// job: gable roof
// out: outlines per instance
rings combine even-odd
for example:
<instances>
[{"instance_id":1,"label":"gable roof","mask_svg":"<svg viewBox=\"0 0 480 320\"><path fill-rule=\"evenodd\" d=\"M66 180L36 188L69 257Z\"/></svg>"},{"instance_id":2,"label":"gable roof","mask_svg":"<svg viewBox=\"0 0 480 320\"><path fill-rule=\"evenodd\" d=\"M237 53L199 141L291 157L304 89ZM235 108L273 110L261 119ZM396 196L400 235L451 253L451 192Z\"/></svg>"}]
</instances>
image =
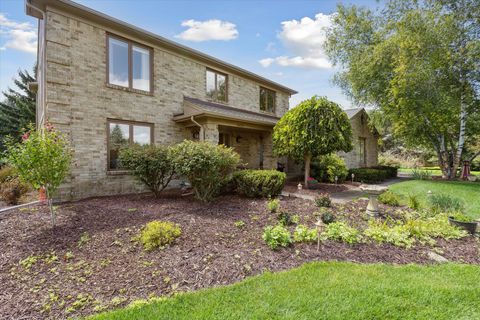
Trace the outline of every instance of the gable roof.
<instances>
[{"instance_id":1,"label":"gable roof","mask_svg":"<svg viewBox=\"0 0 480 320\"><path fill-rule=\"evenodd\" d=\"M105 25L122 32L132 35L149 43L153 43L183 55L208 64L222 68L236 74L287 93L291 95L298 93L297 91L249 71L204 53L173 41L110 16L95 10L69 0L24 0L28 3L45 11L47 7L56 8L62 11L65 11L88 20L93 21L101 25ZM42 19L38 12L26 5L26 13L31 16Z\"/></svg>"},{"instance_id":2,"label":"gable roof","mask_svg":"<svg viewBox=\"0 0 480 320\"><path fill-rule=\"evenodd\" d=\"M225 118L233 120L274 126L280 118L272 115L236 108L217 103L211 102L189 97L184 97L184 113L174 115L174 121L183 121L188 119L192 116L204 115L209 116Z\"/></svg>"},{"instance_id":3,"label":"gable roof","mask_svg":"<svg viewBox=\"0 0 480 320\"><path fill-rule=\"evenodd\" d=\"M347 114L347 115L349 119L351 119L364 109L365 108L355 108L353 109L347 109L343 111Z\"/></svg>"}]
</instances>

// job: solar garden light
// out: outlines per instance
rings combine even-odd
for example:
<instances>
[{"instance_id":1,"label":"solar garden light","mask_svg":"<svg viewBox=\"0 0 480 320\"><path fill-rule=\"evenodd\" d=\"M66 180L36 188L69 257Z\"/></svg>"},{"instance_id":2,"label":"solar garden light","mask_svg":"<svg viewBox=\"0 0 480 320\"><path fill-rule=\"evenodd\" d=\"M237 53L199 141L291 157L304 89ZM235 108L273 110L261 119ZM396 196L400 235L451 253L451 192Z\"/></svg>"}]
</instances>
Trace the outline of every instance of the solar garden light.
<instances>
[{"instance_id":1,"label":"solar garden light","mask_svg":"<svg viewBox=\"0 0 480 320\"><path fill-rule=\"evenodd\" d=\"M335 176L335 184L338 184L338 176Z\"/></svg>"},{"instance_id":2,"label":"solar garden light","mask_svg":"<svg viewBox=\"0 0 480 320\"><path fill-rule=\"evenodd\" d=\"M320 245L320 236L323 226L323 222L321 220L317 220L317 223L316 221L315 225L317 229L317 251L319 251Z\"/></svg>"},{"instance_id":3,"label":"solar garden light","mask_svg":"<svg viewBox=\"0 0 480 320\"><path fill-rule=\"evenodd\" d=\"M354 181L355 174L353 172L351 175L352 184Z\"/></svg>"},{"instance_id":4,"label":"solar garden light","mask_svg":"<svg viewBox=\"0 0 480 320\"><path fill-rule=\"evenodd\" d=\"M302 186L303 187L301 183L300 182L297 186L298 191L299 190L302 190Z\"/></svg>"}]
</instances>

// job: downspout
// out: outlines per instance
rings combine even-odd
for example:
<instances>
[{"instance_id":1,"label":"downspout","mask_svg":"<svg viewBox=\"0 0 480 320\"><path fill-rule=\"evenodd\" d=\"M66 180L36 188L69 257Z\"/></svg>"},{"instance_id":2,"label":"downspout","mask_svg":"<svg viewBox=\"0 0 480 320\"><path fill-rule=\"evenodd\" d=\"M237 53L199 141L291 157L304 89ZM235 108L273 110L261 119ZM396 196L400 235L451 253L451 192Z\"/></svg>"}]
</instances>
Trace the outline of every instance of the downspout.
<instances>
[{"instance_id":1,"label":"downspout","mask_svg":"<svg viewBox=\"0 0 480 320\"><path fill-rule=\"evenodd\" d=\"M200 127L200 130L199 135L200 141L204 141L205 140L204 129L202 125L197 122L194 118L194 116L191 116L191 121L195 124Z\"/></svg>"},{"instance_id":2,"label":"downspout","mask_svg":"<svg viewBox=\"0 0 480 320\"><path fill-rule=\"evenodd\" d=\"M26 0L25 3L27 7L33 10L38 12L42 16L41 20L43 20L43 27L41 31L43 32L42 36L41 43L39 41L38 52L39 58L41 65L41 75L37 81L39 82L41 97L37 103L37 111L38 109L38 104L40 104L42 111L41 118L37 120L37 127L44 123L44 119L46 112L46 107L45 103L46 97L46 87L45 83L46 75L46 65L45 42L45 12L40 9L32 4L30 0ZM37 119L39 116L36 110Z\"/></svg>"}]
</instances>

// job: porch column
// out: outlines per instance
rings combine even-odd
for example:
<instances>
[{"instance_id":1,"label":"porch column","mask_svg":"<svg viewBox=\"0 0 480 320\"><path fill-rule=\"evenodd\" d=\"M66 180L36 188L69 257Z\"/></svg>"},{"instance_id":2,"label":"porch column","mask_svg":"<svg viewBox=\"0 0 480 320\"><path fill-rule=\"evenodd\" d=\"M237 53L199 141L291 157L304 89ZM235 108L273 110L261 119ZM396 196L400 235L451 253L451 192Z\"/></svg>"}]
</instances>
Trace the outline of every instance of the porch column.
<instances>
[{"instance_id":1,"label":"porch column","mask_svg":"<svg viewBox=\"0 0 480 320\"><path fill-rule=\"evenodd\" d=\"M277 167L277 159L273 154L273 141L272 132L266 132L263 134L264 156L264 169L276 169Z\"/></svg>"},{"instance_id":2,"label":"porch column","mask_svg":"<svg viewBox=\"0 0 480 320\"><path fill-rule=\"evenodd\" d=\"M203 125L204 129L205 141L207 141L211 142L215 144L218 144L219 140L219 137L218 124L211 123L207 123Z\"/></svg>"}]
</instances>

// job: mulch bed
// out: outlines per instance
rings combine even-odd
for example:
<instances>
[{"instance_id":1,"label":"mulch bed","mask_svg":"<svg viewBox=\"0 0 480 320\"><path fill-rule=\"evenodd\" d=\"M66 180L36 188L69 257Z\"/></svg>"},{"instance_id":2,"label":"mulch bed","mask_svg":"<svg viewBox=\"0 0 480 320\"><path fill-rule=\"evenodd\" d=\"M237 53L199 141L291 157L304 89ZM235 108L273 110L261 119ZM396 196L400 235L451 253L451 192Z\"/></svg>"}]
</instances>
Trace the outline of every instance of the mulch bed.
<instances>
[{"instance_id":1,"label":"mulch bed","mask_svg":"<svg viewBox=\"0 0 480 320\"><path fill-rule=\"evenodd\" d=\"M336 260L366 263L382 262L389 263L430 263L426 256L432 247L418 245L408 250L388 245L360 244L352 246L335 242L325 242L317 252L317 244L296 244L288 248L274 251L267 247L261 237L264 226L276 223L276 217L265 209L266 200L245 198L233 195L224 196L209 204L200 203L192 198L179 196L177 191L168 191L158 199L145 195L137 195L96 198L59 205L58 210L57 227L52 229L47 208L39 206L16 211L0 216L0 282L2 286L0 293L0 319L32 319L47 318L58 319L86 315L105 309L124 306L133 300L229 284L268 270L277 271L292 268L309 261L324 260ZM146 253L141 246L131 240L144 224L155 219L171 221L181 225L182 235L171 247ZM460 240L438 241L435 249L449 260L480 264L478 239L468 237ZM281 201L282 209L300 216L302 224L313 226L316 219L312 213L317 210L311 201L287 197ZM360 200L344 205L340 205L334 210L343 211L349 223L361 225L365 223L362 219L366 202ZM33 256L40 258L28 270L18 262ZM245 221L245 227L235 227L235 221Z\"/></svg>"},{"instance_id":2,"label":"mulch bed","mask_svg":"<svg viewBox=\"0 0 480 320\"><path fill-rule=\"evenodd\" d=\"M343 184L321 183L317 183L309 187L309 189L302 188L302 190L298 190L298 182L294 181L288 181L284 187L283 191L291 193L295 193L299 194L316 196L321 193L327 193L329 194L349 190L356 187L357 184L353 184L349 182L341 183ZM303 180L302 183L303 186Z\"/></svg>"}]
</instances>

